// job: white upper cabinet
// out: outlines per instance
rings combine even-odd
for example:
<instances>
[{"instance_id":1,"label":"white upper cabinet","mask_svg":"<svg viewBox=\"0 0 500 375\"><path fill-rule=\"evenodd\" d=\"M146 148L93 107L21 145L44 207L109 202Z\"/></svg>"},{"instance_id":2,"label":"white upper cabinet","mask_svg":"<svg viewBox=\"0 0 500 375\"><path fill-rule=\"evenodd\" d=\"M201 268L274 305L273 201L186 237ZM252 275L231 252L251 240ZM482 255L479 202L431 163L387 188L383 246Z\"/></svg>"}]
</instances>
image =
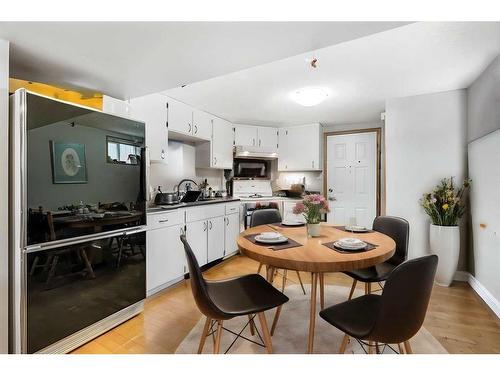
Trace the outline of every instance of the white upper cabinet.
<instances>
[{"instance_id":1,"label":"white upper cabinet","mask_svg":"<svg viewBox=\"0 0 500 375\"><path fill-rule=\"evenodd\" d=\"M278 147L278 129L270 127L258 127L257 131L258 133L258 139L257 146L264 150L276 151Z\"/></svg>"},{"instance_id":2,"label":"white upper cabinet","mask_svg":"<svg viewBox=\"0 0 500 375\"><path fill-rule=\"evenodd\" d=\"M145 122L146 126L146 145L149 151L149 157L151 162L167 163L168 143L167 110L167 98L160 94L152 94L136 98L130 100L130 112L132 118Z\"/></svg>"},{"instance_id":3,"label":"white upper cabinet","mask_svg":"<svg viewBox=\"0 0 500 375\"><path fill-rule=\"evenodd\" d=\"M245 125L235 124L234 129L235 127L234 136L234 144L237 146L257 146L258 142L258 130L256 126Z\"/></svg>"},{"instance_id":4,"label":"white upper cabinet","mask_svg":"<svg viewBox=\"0 0 500 375\"><path fill-rule=\"evenodd\" d=\"M279 136L279 144L278 171L318 171L322 170L321 156L322 154L322 129L320 123L290 127L280 129Z\"/></svg>"},{"instance_id":5,"label":"white upper cabinet","mask_svg":"<svg viewBox=\"0 0 500 375\"><path fill-rule=\"evenodd\" d=\"M196 145L196 168L202 168L227 169L232 169L233 165L233 131L232 124L225 120L215 117L211 121L211 126L212 130L210 142L204 142Z\"/></svg>"},{"instance_id":6,"label":"white upper cabinet","mask_svg":"<svg viewBox=\"0 0 500 375\"><path fill-rule=\"evenodd\" d=\"M199 138L210 140L212 135L212 124L213 116L205 112L193 109L193 120L192 135Z\"/></svg>"},{"instance_id":7,"label":"white upper cabinet","mask_svg":"<svg viewBox=\"0 0 500 375\"><path fill-rule=\"evenodd\" d=\"M288 170L288 166L290 162L289 157L290 153L288 145L288 130L285 128L280 128L278 132L278 146L279 144L278 153L278 171L284 171Z\"/></svg>"},{"instance_id":8,"label":"white upper cabinet","mask_svg":"<svg viewBox=\"0 0 500 375\"><path fill-rule=\"evenodd\" d=\"M214 118L212 126L212 166L215 168L232 169L233 165L233 127L230 122L219 118Z\"/></svg>"},{"instance_id":9,"label":"white upper cabinet","mask_svg":"<svg viewBox=\"0 0 500 375\"><path fill-rule=\"evenodd\" d=\"M278 147L278 128L237 124L235 126L234 139L234 144L237 146L249 146L268 151L276 151Z\"/></svg>"},{"instance_id":10,"label":"white upper cabinet","mask_svg":"<svg viewBox=\"0 0 500 375\"><path fill-rule=\"evenodd\" d=\"M103 95L103 103L102 111L108 113L113 114L124 117L131 117L131 106L128 102L121 100L105 95Z\"/></svg>"},{"instance_id":11,"label":"white upper cabinet","mask_svg":"<svg viewBox=\"0 0 500 375\"><path fill-rule=\"evenodd\" d=\"M189 106L185 104L165 96L165 99L168 104L168 126L170 131L188 135L192 135L194 127L193 126L193 109Z\"/></svg>"},{"instance_id":12,"label":"white upper cabinet","mask_svg":"<svg viewBox=\"0 0 500 375\"><path fill-rule=\"evenodd\" d=\"M201 141L211 139L212 129L212 119L215 118L211 114L195 109L188 105L166 96L168 103L168 123L169 131L171 131L171 139Z\"/></svg>"}]
</instances>

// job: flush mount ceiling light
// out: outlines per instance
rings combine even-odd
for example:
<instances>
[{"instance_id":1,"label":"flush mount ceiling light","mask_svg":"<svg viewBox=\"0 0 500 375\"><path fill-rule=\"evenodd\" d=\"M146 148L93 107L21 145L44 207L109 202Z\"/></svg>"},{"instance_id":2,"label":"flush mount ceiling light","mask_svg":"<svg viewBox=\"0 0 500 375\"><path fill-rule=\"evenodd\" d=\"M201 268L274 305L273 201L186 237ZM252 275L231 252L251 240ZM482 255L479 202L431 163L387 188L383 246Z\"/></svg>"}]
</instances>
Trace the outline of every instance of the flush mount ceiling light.
<instances>
[{"instance_id":1,"label":"flush mount ceiling light","mask_svg":"<svg viewBox=\"0 0 500 375\"><path fill-rule=\"evenodd\" d=\"M291 99L300 105L308 107L317 105L324 101L329 95L329 91L323 88L319 87L306 87L308 88L303 88L293 91L290 95Z\"/></svg>"}]
</instances>

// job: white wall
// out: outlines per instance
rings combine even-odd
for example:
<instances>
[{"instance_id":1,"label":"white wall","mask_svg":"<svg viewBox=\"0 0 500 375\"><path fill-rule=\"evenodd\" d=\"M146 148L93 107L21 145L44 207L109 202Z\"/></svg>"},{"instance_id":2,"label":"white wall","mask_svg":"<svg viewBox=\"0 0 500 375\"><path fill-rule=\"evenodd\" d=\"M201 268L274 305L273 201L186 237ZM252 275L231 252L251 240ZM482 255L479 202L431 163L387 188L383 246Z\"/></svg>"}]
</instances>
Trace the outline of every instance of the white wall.
<instances>
[{"instance_id":1,"label":"white wall","mask_svg":"<svg viewBox=\"0 0 500 375\"><path fill-rule=\"evenodd\" d=\"M156 188L161 185L163 192L173 191L178 182L185 178L193 179L197 183L202 182L205 178L213 189L220 190L225 190L225 182L223 178L223 171L215 169L200 169L195 167L195 160L196 150L194 145L176 141L168 141L168 164L152 163L149 170L149 184L151 188Z\"/></svg>"},{"instance_id":2,"label":"white wall","mask_svg":"<svg viewBox=\"0 0 500 375\"><path fill-rule=\"evenodd\" d=\"M8 181L9 143L8 118L9 54L9 43L0 39L0 353L7 353L8 347Z\"/></svg>"},{"instance_id":3,"label":"white wall","mask_svg":"<svg viewBox=\"0 0 500 375\"><path fill-rule=\"evenodd\" d=\"M468 119L467 140L470 142L496 130L500 129L500 56L498 56L473 83L467 90L468 96Z\"/></svg>"},{"instance_id":4,"label":"white wall","mask_svg":"<svg viewBox=\"0 0 500 375\"><path fill-rule=\"evenodd\" d=\"M391 99L386 102L385 142L386 152L386 214L406 218L410 223L410 232L409 257L416 257L428 254L429 220L419 204L419 200L423 194L430 191L445 177L455 176L458 183L464 178L466 171L466 108L467 99L465 89L401 98ZM466 228L462 229L462 245L459 269L465 269Z\"/></svg>"},{"instance_id":5,"label":"white wall","mask_svg":"<svg viewBox=\"0 0 500 375\"><path fill-rule=\"evenodd\" d=\"M469 265L469 270L479 283L483 285L495 298L497 306L497 315L500 308L500 273L498 269L499 250L498 245L498 220L492 220L492 215L498 217L498 206L495 205L499 191L494 189L500 184L498 177L498 156L500 148L499 136L496 130L500 129L500 55L484 71L467 90L468 98L468 113L467 138L470 143L469 148L469 162L470 172L473 179L471 187L471 209L472 213L471 226L473 233L473 240L471 246ZM489 146L490 158L487 152L474 154L474 150ZM481 173L481 167L486 171L497 168L489 173ZM492 191L497 197L488 195ZM489 203L490 211L486 210ZM486 227L479 226L486 223ZM488 133L491 136L485 137Z\"/></svg>"}]
</instances>

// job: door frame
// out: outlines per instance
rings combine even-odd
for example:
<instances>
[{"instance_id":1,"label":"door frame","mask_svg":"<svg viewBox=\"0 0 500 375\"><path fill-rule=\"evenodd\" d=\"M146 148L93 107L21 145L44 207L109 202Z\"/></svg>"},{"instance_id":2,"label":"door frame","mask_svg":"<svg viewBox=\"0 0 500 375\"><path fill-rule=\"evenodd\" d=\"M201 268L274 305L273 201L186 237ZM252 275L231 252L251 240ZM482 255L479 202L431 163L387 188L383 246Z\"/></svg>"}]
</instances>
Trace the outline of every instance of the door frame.
<instances>
[{"instance_id":1,"label":"door frame","mask_svg":"<svg viewBox=\"0 0 500 375\"><path fill-rule=\"evenodd\" d=\"M376 132L376 216L380 216L381 212L381 128L368 128L364 129L360 129L339 131L323 132L323 148L324 152L323 157L323 193L326 199L328 199L327 182L328 184L328 143L327 141L329 136L344 135L350 135L362 133L369 133Z\"/></svg>"}]
</instances>

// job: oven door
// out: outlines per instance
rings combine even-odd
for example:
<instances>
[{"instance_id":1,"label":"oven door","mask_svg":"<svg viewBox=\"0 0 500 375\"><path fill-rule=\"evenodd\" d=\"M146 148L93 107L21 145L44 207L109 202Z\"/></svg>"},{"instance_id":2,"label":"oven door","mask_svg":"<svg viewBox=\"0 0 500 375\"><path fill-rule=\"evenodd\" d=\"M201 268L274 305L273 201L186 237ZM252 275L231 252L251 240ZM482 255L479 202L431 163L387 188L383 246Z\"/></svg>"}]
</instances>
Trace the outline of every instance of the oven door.
<instances>
[{"instance_id":1,"label":"oven door","mask_svg":"<svg viewBox=\"0 0 500 375\"><path fill-rule=\"evenodd\" d=\"M25 252L24 259L26 277L25 290L25 323L23 352L35 353L109 316L145 299L146 295L146 231L125 234L84 242L30 252Z\"/></svg>"}]
</instances>

